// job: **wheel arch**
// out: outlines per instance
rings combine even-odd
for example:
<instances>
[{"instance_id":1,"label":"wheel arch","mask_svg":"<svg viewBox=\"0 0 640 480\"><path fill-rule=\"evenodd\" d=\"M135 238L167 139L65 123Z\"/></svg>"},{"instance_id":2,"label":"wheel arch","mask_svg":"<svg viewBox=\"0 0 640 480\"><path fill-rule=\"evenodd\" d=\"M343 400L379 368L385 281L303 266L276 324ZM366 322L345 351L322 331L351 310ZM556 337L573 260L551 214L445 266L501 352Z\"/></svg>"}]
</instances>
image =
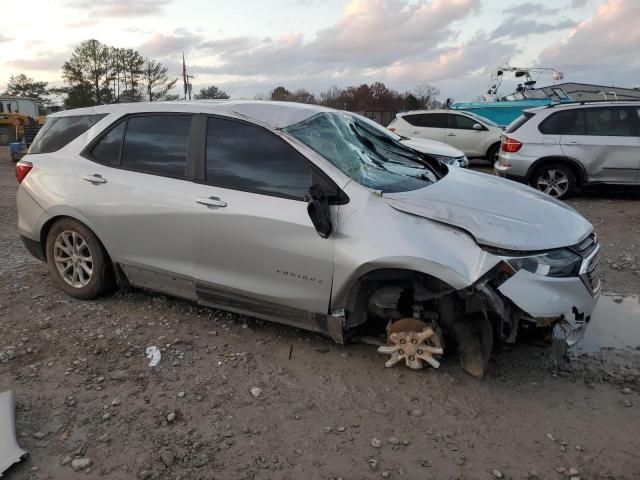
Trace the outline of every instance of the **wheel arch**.
<instances>
[{"instance_id":1,"label":"wheel arch","mask_svg":"<svg viewBox=\"0 0 640 480\"><path fill-rule=\"evenodd\" d=\"M409 287L419 283L427 287L435 293L443 295L458 290L443 280L427 273L405 268L390 268L382 267L371 270L360 276L349 285L344 308L346 316L345 323L345 329L349 329L362 324L367 321L367 301L375 291L382 287L395 286Z\"/></svg>"},{"instance_id":2,"label":"wheel arch","mask_svg":"<svg viewBox=\"0 0 640 480\"><path fill-rule=\"evenodd\" d=\"M500 141L496 141L496 142L491 143L488 147L485 154L485 158L488 158L491 151L494 147L500 148L501 143Z\"/></svg>"},{"instance_id":3,"label":"wheel arch","mask_svg":"<svg viewBox=\"0 0 640 480\"><path fill-rule=\"evenodd\" d=\"M40 229L40 240L44 254L45 261L47 261L46 243L49 232L52 226L58 221L63 219L67 219L75 221L81 224L92 232L97 238L105 252L109 261L113 264L113 261L99 232L91 225L81 219L68 214L57 214L46 220Z\"/></svg>"},{"instance_id":4,"label":"wheel arch","mask_svg":"<svg viewBox=\"0 0 640 480\"><path fill-rule=\"evenodd\" d=\"M571 169L575 175L577 184L578 186L582 186L588 182L588 177L584 166L577 160L573 158L564 156L546 156L548 157L543 157L537 160L530 165L525 176L527 184L529 184L534 173L541 167L548 164L559 164L564 165Z\"/></svg>"}]
</instances>

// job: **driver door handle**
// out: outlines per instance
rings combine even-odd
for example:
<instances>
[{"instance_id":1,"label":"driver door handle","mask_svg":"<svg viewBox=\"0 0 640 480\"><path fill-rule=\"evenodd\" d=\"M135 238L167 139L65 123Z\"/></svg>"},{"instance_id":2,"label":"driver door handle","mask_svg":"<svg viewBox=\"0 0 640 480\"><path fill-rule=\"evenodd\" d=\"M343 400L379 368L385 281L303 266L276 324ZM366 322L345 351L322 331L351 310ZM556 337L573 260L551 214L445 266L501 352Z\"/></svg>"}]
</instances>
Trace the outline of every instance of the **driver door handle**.
<instances>
[{"instance_id":1,"label":"driver door handle","mask_svg":"<svg viewBox=\"0 0 640 480\"><path fill-rule=\"evenodd\" d=\"M213 197L199 197L195 199L196 203L212 207L226 207L227 203L219 198L220 197L211 196Z\"/></svg>"},{"instance_id":2,"label":"driver door handle","mask_svg":"<svg viewBox=\"0 0 640 480\"><path fill-rule=\"evenodd\" d=\"M86 174L88 175L83 175L83 180L87 181L93 184L102 184L107 182L106 178L103 177L99 174Z\"/></svg>"}]
</instances>

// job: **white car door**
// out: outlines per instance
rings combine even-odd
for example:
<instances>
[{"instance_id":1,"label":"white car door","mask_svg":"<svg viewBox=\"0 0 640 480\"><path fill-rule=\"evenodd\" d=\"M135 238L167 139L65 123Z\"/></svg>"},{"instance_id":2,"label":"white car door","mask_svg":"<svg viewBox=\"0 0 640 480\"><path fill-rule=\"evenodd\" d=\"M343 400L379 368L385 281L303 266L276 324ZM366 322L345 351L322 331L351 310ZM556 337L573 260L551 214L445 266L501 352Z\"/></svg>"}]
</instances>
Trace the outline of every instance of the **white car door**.
<instances>
[{"instance_id":1,"label":"white car door","mask_svg":"<svg viewBox=\"0 0 640 480\"><path fill-rule=\"evenodd\" d=\"M307 212L306 196L310 186L318 181L311 163L281 138L264 128L239 120L209 116L206 131L206 148L201 182L195 185L192 201L199 207L196 235L197 242L195 251L196 265L195 273L198 298L204 303L228 309L250 312L285 323L304 324L305 328L320 330L313 325L317 318L304 312L327 314L330 302L334 256L334 235L321 239Z\"/></svg>"},{"instance_id":2,"label":"white car door","mask_svg":"<svg viewBox=\"0 0 640 480\"><path fill-rule=\"evenodd\" d=\"M461 114L451 113L449 115L446 143L464 152L467 156L476 157L483 157L486 153L486 145L488 129L476 120ZM480 125L481 129L475 129L474 125Z\"/></svg>"},{"instance_id":3,"label":"white car door","mask_svg":"<svg viewBox=\"0 0 640 480\"><path fill-rule=\"evenodd\" d=\"M407 132L400 134L413 138L418 138L429 139L447 143L446 139L447 117L447 113L416 113L414 114L407 114L402 117L410 126Z\"/></svg>"},{"instance_id":4,"label":"white car door","mask_svg":"<svg viewBox=\"0 0 640 480\"><path fill-rule=\"evenodd\" d=\"M573 120L560 140L562 150L566 156L576 159L584 165L590 181L630 184L637 182L640 169L640 143L635 109L627 107L608 107L576 108Z\"/></svg>"},{"instance_id":5,"label":"white car door","mask_svg":"<svg viewBox=\"0 0 640 480\"><path fill-rule=\"evenodd\" d=\"M127 273L132 275L135 284L142 285L137 280L143 277L150 279L150 273L173 275L189 279L193 276L193 243L192 228L196 207L193 203L192 183L187 177L187 152L192 115L170 114L135 115L118 122L105 135L100 137L87 148L83 154L87 158L76 162L77 190L72 197L77 203L73 206L87 219L103 241L113 260L131 268ZM167 288L166 292L191 297L189 292L176 292L176 288ZM147 285L165 292L161 281L158 285Z\"/></svg>"}]
</instances>

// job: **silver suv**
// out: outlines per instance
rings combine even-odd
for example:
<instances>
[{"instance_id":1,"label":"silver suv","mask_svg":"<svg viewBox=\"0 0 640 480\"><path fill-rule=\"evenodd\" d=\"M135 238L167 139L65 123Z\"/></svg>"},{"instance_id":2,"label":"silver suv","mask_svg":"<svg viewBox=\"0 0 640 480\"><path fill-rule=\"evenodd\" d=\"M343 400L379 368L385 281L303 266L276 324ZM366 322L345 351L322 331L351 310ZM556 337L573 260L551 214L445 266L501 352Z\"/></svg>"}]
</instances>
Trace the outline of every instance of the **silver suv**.
<instances>
[{"instance_id":1,"label":"silver suv","mask_svg":"<svg viewBox=\"0 0 640 480\"><path fill-rule=\"evenodd\" d=\"M541 191L557 198L567 198L579 187L598 183L632 185L640 185L640 102L629 101L601 102L558 104L526 111L507 128L503 136L500 153L494 168L497 174L527 183Z\"/></svg>"},{"instance_id":2,"label":"silver suv","mask_svg":"<svg viewBox=\"0 0 640 480\"><path fill-rule=\"evenodd\" d=\"M317 106L272 102L224 101L108 105L63 112L50 116L27 156L17 164L19 231L29 252L49 264L51 277L68 295L89 300L120 285L130 285L189 299L199 303L324 333L340 343L365 333L379 335L385 344L379 351L390 355L386 365L402 362L413 368L438 364L437 357L457 343L463 367L478 377L485 373L494 338L511 344L522 330L548 333L548 326L561 325L569 342L577 341L589 321L600 291L598 271L599 247L591 224L570 208L530 188L495 177L448 166L415 151L355 115Z\"/></svg>"}]
</instances>

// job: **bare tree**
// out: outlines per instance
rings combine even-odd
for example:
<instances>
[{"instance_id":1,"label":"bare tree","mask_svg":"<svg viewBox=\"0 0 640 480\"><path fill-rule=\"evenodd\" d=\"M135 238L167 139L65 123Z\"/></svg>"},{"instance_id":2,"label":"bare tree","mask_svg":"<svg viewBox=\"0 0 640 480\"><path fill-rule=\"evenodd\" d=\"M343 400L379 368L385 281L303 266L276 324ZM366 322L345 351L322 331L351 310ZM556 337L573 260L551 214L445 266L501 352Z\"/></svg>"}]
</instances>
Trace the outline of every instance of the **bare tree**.
<instances>
[{"instance_id":1,"label":"bare tree","mask_svg":"<svg viewBox=\"0 0 640 480\"><path fill-rule=\"evenodd\" d=\"M441 94L438 88L434 86L427 83L422 83L417 85L414 91L416 97L422 108L429 109L434 109L442 107L442 103L436 99Z\"/></svg>"},{"instance_id":2,"label":"bare tree","mask_svg":"<svg viewBox=\"0 0 640 480\"><path fill-rule=\"evenodd\" d=\"M167 74L168 68L160 63L151 59L147 58L142 75L142 83L149 101L166 100L169 95L168 93L175 85L178 79L174 78L172 81Z\"/></svg>"}]
</instances>

